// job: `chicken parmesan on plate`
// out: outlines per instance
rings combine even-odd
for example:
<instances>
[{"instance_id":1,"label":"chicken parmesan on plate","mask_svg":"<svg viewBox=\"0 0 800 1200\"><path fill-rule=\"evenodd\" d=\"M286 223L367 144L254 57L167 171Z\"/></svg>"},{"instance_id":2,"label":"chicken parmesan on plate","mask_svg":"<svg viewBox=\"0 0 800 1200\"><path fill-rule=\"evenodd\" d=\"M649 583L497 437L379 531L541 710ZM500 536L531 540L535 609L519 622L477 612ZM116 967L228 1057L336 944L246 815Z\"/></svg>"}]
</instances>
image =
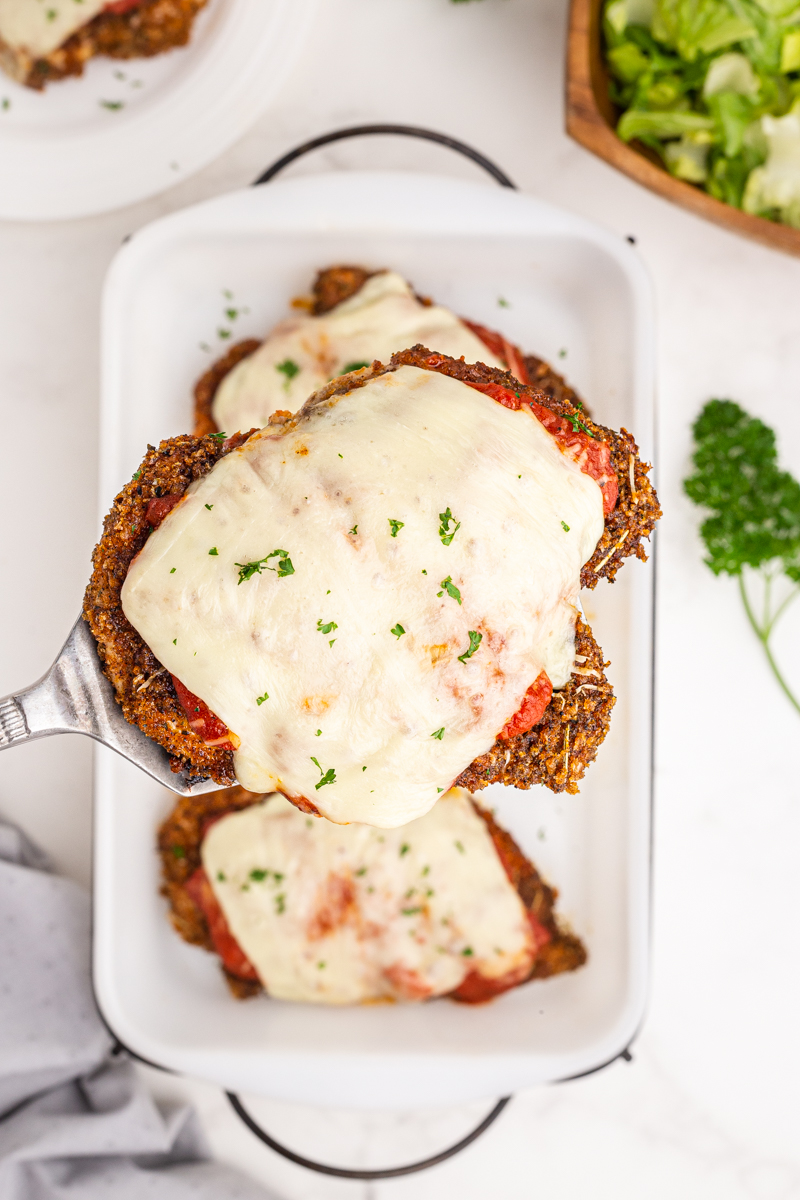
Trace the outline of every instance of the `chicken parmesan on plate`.
<instances>
[{"instance_id":1,"label":"chicken parmesan on plate","mask_svg":"<svg viewBox=\"0 0 800 1200\"><path fill-rule=\"evenodd\" d=\"M645 556L642 544L661 512L632 436L598 426L566 400L557 402L500 369L456 360L419 346L330 382L290 417L247 434L173 438L151 449L107 517L83 608L125 716L167 749L176 769L262 793L279 791L300 809L343 822L395 828L424 815L455 782L474 790L494 781L573 792L607 731L613 696L601 652L578 610L579 589L615 575L626 555Z\"/></svg>"},{"instance_id":2,"label":"chicken parmesan on plate","mask_svg":"<svg viewBox=\"0 0 800 1200\"><path fill-rule=\"evenodd\" d=\"M582 942L559 924L554 913L556 896L506 831L462 789L448 790L430 813L401 828L384 831L358 824L343 826L307 817L280 795L262 797L237 788L180 801L159 830L164 892L174 927L186 941L216 952L232 992L240 1000L262 991L282 1000L336 1004L424 1000L445 995L469 1004L485 1001L526 981L576 969L587 960Z\"/></svg>"},{"instance_id":3,"label":"chicken parmesan on plate","mask_svg":"<svg viewBox=\"0 0 800 1200\"><path fill-rule=\"evenodd\" d=\"M522 352L499 333L464 318L414 292L413 287L396 272L388 270L370 272L359 266L334 266L318 273L311 296L296 299L292 306L301 310L277 325L262 342L251 338L236 344L201 377L195 389L195 433L200 435L225 430L232 432L266 425L274 412L297 409L311 393L326 385L334 377L369 365L375 360L388 361L393 353L418 342L447 355L511 371L519 382L532 384L552 398L568 400L577 407L583 407L579 397L543 359Z\"/></svg>"},{"instance_id":4,"label":"chicken parmesan on plate","mask_svg":"<svg viewBox=\"0 0 800 1200\"><path fill-rule=\"evenodd\" d=\"M153 56L187 43L197 14L207 0L0 0L0 67L16 81L39 91L49 83L70 76L81 75L86 62L97 54L119 59Z\"/></svg>"}]
</instances>

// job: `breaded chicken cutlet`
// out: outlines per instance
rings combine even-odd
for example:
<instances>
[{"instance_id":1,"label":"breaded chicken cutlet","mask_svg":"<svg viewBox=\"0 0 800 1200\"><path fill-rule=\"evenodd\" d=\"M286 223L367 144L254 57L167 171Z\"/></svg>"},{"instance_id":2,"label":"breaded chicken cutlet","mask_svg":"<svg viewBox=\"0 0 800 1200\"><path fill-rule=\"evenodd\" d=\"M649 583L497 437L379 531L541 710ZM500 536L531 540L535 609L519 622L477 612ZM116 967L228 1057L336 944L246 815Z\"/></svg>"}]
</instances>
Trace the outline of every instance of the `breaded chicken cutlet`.
<instances>
[{"instance_id":1,"label":"breaded chicken cutlet","mask_svg":"<svg viewBox=\"0 0 800 1200\"><path fill-rule=\"evenodd\" d=\"M556 894L493 815L457 790L447 794L430 814L396 831L394 839L364 827L339 826L302 817L279 797L265 797L236 788L180 800L159 829L158 845L162 866L162 892L168 900L172 925L185 941L216 953L233 996L243 1000L265 990L278 998L323 1003L373 1002L379 999L420 1000L443 994L465 1003L480 1003L522 983L577 969L587 961L584 944L555 917Z\"/></svg>"},{"instance_id":2,"label":"breaded chicken cutlet","mask_svg":"<svg viewBox=\"0 0 800 1200\"><path fill-rule=\"evenodd\" d=\"M231 730L162 663L124 614L121 595L131 565L154 530L195 482L196 488L225 457L256 439L275 436L268 430L263 433L238 434L225 442L220 435L178 437L150 449L133 480L122 490L106 520L104 535L94 554L94 572L86 594L84 614L93 631L104 667L127 718L167 749L175 769L230 785L236 776ZM534 412L540 424L601 483L603 515L596 544L580 567L580 586L593 588L601 576L612 581L626 556L646 557L642 544L660 515L658 502L633 438L624 429L619 434L594 422L566 396L550 396L496 368L452 360L418 346L393 356L389 366L377 364L332 382L313 397L295 419L282 418L274 433L293 438L316 412L333 411L340 397L357 397L361 389L397 378L423 380L412 372L431 372L466 385L464 399L475 389L508 409ZM525 788L541 782L554 791L574 792L605 735L615 698L604 672L605 662L586 622L573 616L574 663L554 692L531 685L515 715L512 707L492 746L443 781L448 788L454 781L474 791L494 781ZM315 755L322 781L312 786L317 796L283 785L292 802L308 811L318 811L318 788L327 785L325 762ZM267 568L281 578L281 564L295 568L284 547ZM447 508L439 539L446 545L457 519ZM476 630L459 662L469 660L483 635ZM461 593L448 576L446 593L461 606ZM407 630L399 622L393 633L398 643ZM319 615L318 633L327 628L325 611ZM402 528L405 522L390 519L389 526ZM444 730L429 735L442 742ZM358 523L348 534L358 538Z\"/></svg>"},{"instance_id":3,"label":"breaded chicken cutlet","mask_svg":"<svg viewBox=\"0 0 800 1200\"><path fill-rule=\"evenodd\" d=\"M50 83L72 76L82 76L86 62L97 55L122 60L154 56L187 44L196 16L207 0L112 0L108 3L97 0L70 0L56 8L34 0L4 0L0 12L0 68L22 85L41 91Z\"/></svg>"},{"instance_id":4,"label":"breaded chicken cutlet","mask_svg":"<svg viewBox=\"0 0 800 1200\"><path fill-rule=\"evenodd\" d=\"M579 396L549 364L537 356L525 354L498 332L439 308L427 297L420 296L392 271L371 272L361 267L338 265L318 272L311 295L294 301L304 314L282 323L263 341L250 338L235 344L202 375L195 388L195 435L220 432L217 416L223 416L228 430L265 424L274 409L283 409L289 400L289 386L294 380L302 398L323 385L327 376L345 373L362 356L363 365L403 347L390 342L393 336L408 345L418 340L456 358L462 351L468 361L494 359L487 364L508 369L520 382L531 385L551 399L588 411ZM267 369L258 372L256 385L263 395L261 419L256 421L252 406L225 403L222 414L218 413L220 388L235 369L250 359L249 369L255 365L257 352L275 348ZM295 335L308 353L321 355L320 371L305 383L292 354L297 352ZM341 316L340 328L322 322L317 329L312 318L329 317L332 313ZM441 316L432 329L426 324L426 309ZM364 298L361 313L347 303ZM367 283L377 293L368 297L363 294ZM276 372L270 386L270 367ZM375 315L381 308L385 310L381 317Z\"/></svg>"}]
</instances>

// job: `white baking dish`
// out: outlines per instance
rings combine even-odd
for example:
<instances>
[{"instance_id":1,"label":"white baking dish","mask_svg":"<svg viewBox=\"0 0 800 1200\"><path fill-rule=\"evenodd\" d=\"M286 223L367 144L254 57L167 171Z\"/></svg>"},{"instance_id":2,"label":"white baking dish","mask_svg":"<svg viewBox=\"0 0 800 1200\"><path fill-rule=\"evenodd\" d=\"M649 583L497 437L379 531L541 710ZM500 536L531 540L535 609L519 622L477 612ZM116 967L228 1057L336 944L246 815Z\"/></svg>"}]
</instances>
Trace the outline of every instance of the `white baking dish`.
<instances>
[{"instance_id":1,"label":"white baking dish","mask_svg":"<svg viewBox=\"0 0 800 1200\"><path fill-rule=\"evenodd\" d=\"M215 958L180 941L169 925L159 887L154 831L175 800L117 756L97 748L94 978L104 1018L124 1044L146 1059L234 1090L329 1105L406 1107L487 1097L593 1070L616 1056L631 1041L643 1016L647 988L651 785L652 567L628 563L617 583L584 595L584 608L609 659L618 697L611 731L579 797L492 787L480 797L497 807L499 818L561 892L560 910L589 946L589 965L576 973L523 986L485 1006L470 1008L444 1000L422 1005L327 1009L260 999L238 1004L228 994ZM215 343L223 307L247 307L231 339L263 334L321 266L342 262L394 267L424 292L558 364L588 400L598 420L633 430L648 458L653 454L653 334L650 288L635 252L622 241L586 222L514 191L435 177L381 172L310 176L224 196L150 224L120 251L109 273L104 297L101 500L103 510L136 468L147 443L192 429L191 385L212 357L199 343Z\"/></svg>"}]
</instances>

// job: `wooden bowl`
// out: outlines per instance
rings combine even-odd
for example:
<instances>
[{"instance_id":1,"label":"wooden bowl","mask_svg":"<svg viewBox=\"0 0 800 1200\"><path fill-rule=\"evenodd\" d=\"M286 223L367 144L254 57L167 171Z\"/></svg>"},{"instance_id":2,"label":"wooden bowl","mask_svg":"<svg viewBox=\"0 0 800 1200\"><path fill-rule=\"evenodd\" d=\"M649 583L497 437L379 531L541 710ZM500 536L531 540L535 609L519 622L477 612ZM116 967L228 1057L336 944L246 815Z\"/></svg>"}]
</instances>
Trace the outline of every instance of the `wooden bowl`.
<instances>
[{"instance_id":1,"label":"wooden bowl","mask_svg":"<svg viewBox=\"0 0 800 1200\"><path fill-rule=\"evenodd\" d=\"M566 125L568 134L586 148L649 189L707 219L770 247L800 256L800 230L743 212L714 198L700 188L672 176L661 164L656 154L643 146L636 149L622 141L614 131L620 114L610 99L608 89L609 76L602 55L601 11L603 0L571 0L567 68Z\"/></svg>"}]
</instances>

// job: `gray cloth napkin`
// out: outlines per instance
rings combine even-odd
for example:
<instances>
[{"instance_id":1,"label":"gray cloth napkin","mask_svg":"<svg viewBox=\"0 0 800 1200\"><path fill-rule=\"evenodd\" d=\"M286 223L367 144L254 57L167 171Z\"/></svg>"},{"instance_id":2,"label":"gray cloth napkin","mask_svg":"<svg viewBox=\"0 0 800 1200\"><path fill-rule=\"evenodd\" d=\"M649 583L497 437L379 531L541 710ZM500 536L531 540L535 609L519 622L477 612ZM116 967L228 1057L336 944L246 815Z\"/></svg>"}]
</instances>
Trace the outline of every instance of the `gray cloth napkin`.
<instances>
[{"instance_id":1,"label":"gray cloth napkin","mask_svg":"<svg viewBox=\"0 0 800 1200\"><path fill-rule=\"evenodd\" d=\"M90 912L88 895L72 881L54 875L44 855L19 830L0 820L0 1197L4 1200L233 1200L268 1200L268 1193L243 1175L209 1160L209 1149L193 1110L182 1105L164 1111L155 1104L125 1056L113 1054L111 1038L99 1018L90 984Z\"/></svg>"}]
</instances>

